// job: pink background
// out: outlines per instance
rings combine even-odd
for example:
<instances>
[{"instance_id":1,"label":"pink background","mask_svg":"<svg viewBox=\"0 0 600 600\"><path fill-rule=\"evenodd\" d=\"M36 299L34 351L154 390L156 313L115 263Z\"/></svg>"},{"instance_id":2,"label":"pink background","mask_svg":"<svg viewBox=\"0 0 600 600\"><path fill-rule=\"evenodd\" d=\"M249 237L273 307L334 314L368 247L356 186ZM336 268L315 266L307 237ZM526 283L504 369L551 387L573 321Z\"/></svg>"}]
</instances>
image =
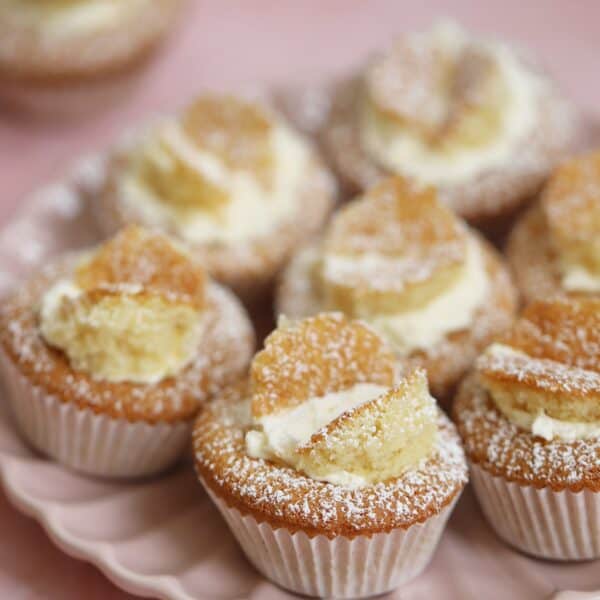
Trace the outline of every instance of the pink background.
<instances>
[{"instance_id":1,"label":"pink background","mask_svg":"<svg viewBox=\"0 0 600 600\"><path fill-rule=\"evenodd\" d=\"M76 121L35 120L0 110L0 223L5 223L26 194L36 186L54 176L73 158L108 144L121 130L147 113L178 106L198 89L209 87L230 87L256 83L312 83L352 67L370 50L387 42L398 31L427 25L434 17L450 16L482 32L494 32L533 49L566 90L588 112L600 116L600 78L597 71L600 52L600 3L595 0L561 1L504 0L493 4L476 0L410 2L375 0L251 0L192 0L182 24L145 73L140 85L120 104ZM66 557L50 543L39 526L16 512L0 494L0 598L31 600L45 598L106 600L132 597L118 590L93 567Z\"/></svg>"}]
</instances>

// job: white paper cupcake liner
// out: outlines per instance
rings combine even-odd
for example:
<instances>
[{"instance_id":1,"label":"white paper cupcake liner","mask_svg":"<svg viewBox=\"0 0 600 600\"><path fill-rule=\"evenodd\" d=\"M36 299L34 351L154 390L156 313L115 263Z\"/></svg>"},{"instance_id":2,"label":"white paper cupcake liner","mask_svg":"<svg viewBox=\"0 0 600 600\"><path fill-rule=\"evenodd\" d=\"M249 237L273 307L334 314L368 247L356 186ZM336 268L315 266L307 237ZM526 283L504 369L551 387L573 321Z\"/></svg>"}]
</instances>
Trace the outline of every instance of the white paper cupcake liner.
<instances>
[{"instance_id":1,"label":"white paper cupcake liner","mask_svg":"<svg viewBox=\"0 0 600 600\"><path fill-rule=\"evenodd\" d=\"M322 535L311 537L301 531L292 533L284 528L274 528L266 522L259 522L250 515L242 515L237 509L230 507L203 484L209 495L218 508L247 557L259 572L281 587L302 595L332 598L361 598L379 595L390 591L414 578L423 571L430 561L456 501L446 507L439 513L422 524L416 524L406 529L396 529L389 533L381 533L370 536L362 535L351 539L341 536L330 539Z\"/></svg>"},{"instance_id":2,"label":"white paper cupcake liner","mask_svg":"<svg viewBox=\"0 0 600 600\"><path fill-rule=\"evenodd\" d=\"M0 359L5 387L15 420L21 433L32 446L57 461L73 469L93 475L107 477L138 477L151 475L164 470L180 458L190 439L191 422L165 423L152 425L144 422L130 422L124 419L116 419L103 415L99 415L88 409L82 409L69 402L63 402L30 383L18 370L4 353L0 351Z\"/></svg>"},{"instance_id":3,"label":"white paper cupcake liner","mask_svg":"<svg viewBox=\"0 0 600 600\"><path fill-rule=\"evenodd\" d=\"M600 493L587 490L576 492L566 490L558 492L548 487L537 489L533 486L524 486L492 475L477 465L471 464L471 480L485 517L500 538L510 545L527 554L547 559L560 560L587 560L600 557Z\"/></svg>"}]
</instances>

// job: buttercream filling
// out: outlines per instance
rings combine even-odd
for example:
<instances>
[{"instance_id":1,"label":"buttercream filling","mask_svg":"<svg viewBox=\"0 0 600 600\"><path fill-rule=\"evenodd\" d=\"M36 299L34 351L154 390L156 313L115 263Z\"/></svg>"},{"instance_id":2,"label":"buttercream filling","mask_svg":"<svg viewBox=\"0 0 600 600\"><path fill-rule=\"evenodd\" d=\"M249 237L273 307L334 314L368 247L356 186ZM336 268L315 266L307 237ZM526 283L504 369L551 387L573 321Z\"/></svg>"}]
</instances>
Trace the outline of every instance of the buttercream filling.
<instances>
[{"instance_id":1,"label":"buttercream filling","mask_svg":"<svg viewBox=\"0 0 600 600\"><path fill-rule=\"evenodd\" d=\"M384 167L395 173L407 175L419 182L441 186L461 183L470 180L480 173L502 165L514 159L515 146L534 128L537 121L537 101L544 82L522 64L514 52L504 45L488 42L480 42L483 48L494 56L500 73L510 93L502 112L501 130L485 144L473 147L454 145L449 149L440 150L430 144L426 140L400 124L392 124L388 119L384 122L379 118L377 112L367 99L362 102L360 130L362 141L369 154ZM444 26L435 30L431 35L435 35L442 50L447 56L457 56L468 41L466 34L454 26Z\"/></svg>"},{"instance_id":2,"label":"buttercream filling","mask_svg":"<svg viewBox=\"0 0 600 600\"><path fill-rule=\"evenodd\" d=\"M534 412L518 409L505 402L496 401L493 390L489 390L492 398L498 408L507 419L519 427L549 441L556 439L567 441L575 441L581 439L594 438L600 436L600 422L594 421L585 422L581 421L556 419L546 414L543 409ZM527 357L525 353L504 344L495 343L486 352L499 357Z\"/></svg>"},{"instance_id":3,"label":"buttercream filling","mask_svg":"<svg viewBox=\"0 0 600 600\"><path fill-rule=\"evenodd\" d=\"M248 171L230 169L216 156L199 148L186 134L175 120L161 124L160 134L172 152L213 185L227 195L227 201L216 211L198 209L182 213L156 194L149 186L134 173L126 174L121 180L121 191L124 201L149 224L173 227L182 238L191 243L211 242L229 244L267 235L298 210L299 194L310 158L310 149L304 141L283 125L274 126L271 135L272 150L275 162L273 182L269 189L265 188L254 174ZM157 160L168 160L167 156Z\"/></svg>"},{"instance_id":4,"label":"buttercream filling","mask_svg":"<svg viewBox=\"0 0 600 600\"><path fill-rule=\"evenodd\" d=\"M457 281L441 294L419 309L394 314L368 315L359 315L364 319L377 331L386 338L398 355L405 356L417 350L426 350L436 346L450 333L468 328L473 321L476 312L485 300L489 290L489 279L480 245L476 240L470 239L467 245L467 250L465 267ZM342 261L349 270L356 266L356 261L342 256L334 256L325 258L325 268L333 268L332 264L327 267L327 261L332 260L336 262L335 268L339 270ZM372 267L374 263L372 257L367 259Z\"/></svg>"},{"instance_id":5,"label":"buttercream filling","mask_svg":"<svg viewBox=\"0 0 600 600\"><path fill-rule=\"evenodd\" d=\"M376 384L362 383L340 392L331 393L321 397L311 398L297 407L258 419L256 423L257 428L246 433L246 449L250 456L279 462L297 468L301 457L296 451L299 446L309 441L312 435L343 413L381 395L387 388ZM359 475L343 470L338 470L317 478L347 487L360 487L368 482ZM312 473L305 473L310 477Z\"/></svg>"},{"instance_id":6,"label":"buttercream filling","mask_svg":"<svg viewBox=\"0 0 600 600\"><path fill-rule=\"evenodd\" d=\"M583 266L577 265L563 265L562 286L566 291L594 293L600 292L600 275L593 273Z\"/></svg>"},{"instance_id":7,"label":"buttercream filling","mask_svg":"<svg viewBox=\"0 0 600 600\"><path fill-rule=\"evenodd\" d=\"M590 422L568 421L556 419L549 416L543 411L533 415L524 411L513 410L509 411L503 411L512 422L535 435L550 441L554 439L560 439L566 441L575 441L581 439L595 438L600 436L600 422Z\"/></svg>"}]
</instances>

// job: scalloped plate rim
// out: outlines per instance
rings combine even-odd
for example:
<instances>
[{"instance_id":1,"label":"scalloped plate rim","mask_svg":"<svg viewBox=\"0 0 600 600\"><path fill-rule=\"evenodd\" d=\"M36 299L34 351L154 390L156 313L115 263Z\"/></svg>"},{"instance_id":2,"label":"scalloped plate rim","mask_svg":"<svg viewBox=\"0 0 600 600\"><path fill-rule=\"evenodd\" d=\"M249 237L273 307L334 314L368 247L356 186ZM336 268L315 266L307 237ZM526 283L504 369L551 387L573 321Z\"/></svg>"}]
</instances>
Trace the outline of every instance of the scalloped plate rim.
<instances>
[{"instance_id":1,"label":"scalloped plate rim","mask_svg":"<svg viewBox=\"0 0 600 600\"><path fill-rule=\"evenodd\" d=\"M85 540L69 533L52 515L54 503L38 500L20 488L10 476L10 471L14 468L12 456L0 452L0 480L10 502L15 508L41 525L47 535L57 547L71 557L88 562L96 567L114 584L127 592L143 597L157 597L163 600L203 600L202 598L190 596L182 589L180 584L171 576L159 575L141 575L124 567L114 558L112 550L107 542Z\"/></svg>"}]
</instances>

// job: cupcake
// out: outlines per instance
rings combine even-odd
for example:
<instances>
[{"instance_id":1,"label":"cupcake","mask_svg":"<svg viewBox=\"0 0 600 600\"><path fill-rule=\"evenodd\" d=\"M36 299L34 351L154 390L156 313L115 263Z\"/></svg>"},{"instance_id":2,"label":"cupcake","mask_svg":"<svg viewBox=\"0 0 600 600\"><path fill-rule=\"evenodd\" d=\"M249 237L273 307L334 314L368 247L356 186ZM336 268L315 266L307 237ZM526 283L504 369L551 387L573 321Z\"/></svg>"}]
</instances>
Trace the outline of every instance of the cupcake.
<instances>
[{"instance_id":1,"label":"cupcake","mask_svg":"<svg viewBox=\"0 0 600 600\"><path fill-rule=\"evenodd\" d=\"M326 313L297 322L284 321L267 339L264 350L255 355L248 380L231 387L200 412L193 433L197 474L251 563L272 582L301 595L343 598L363 597L385 593L417 576L428 565L449 515L466 482L467 468L456 430L428 393L425 371L416 370L395 382L394 355L386 348L381 338L364 323L349 320L340 313Z\"/></svg>"},{"instance_id":2,"label":"cupcake","mask_svg":"<svg viewBox=\"0 0 600 600\"><path fill-rule=\"evenodd\" d=\"M432 393L444 404L450 400L455 386L481 351L512 323L516 302L516 295L506 268L497 252L436 199L436 191L396 178L389 178L379 183L358 199L345 205L333 218L322 239L298 253L283 274L277 297L277 310L282 314L296 318L326 310L340 310L351 317L364 319L387 340L395 354L400 370L409 371L417 367L426 368Z\"/></svg>"},{"instance_id":3,"label":"cupcake","mask_svg":"<svg viewBox=\"0 0 600 600\"><path fill-rule=\"evenodd\" d=\"M490 346L477 361L475 372L462 385L455 403L455 421L464 442L475 491L488 522L500 538L522 552L546 559L561 560L586 560L600 557L600 410L600 300L588 298L564 298L534 302L525 311L512 330L497 343Z\"/></svg>"},{"instance_id":4,"label":"cupcake","mask_svg":"<svg viewBox=\"0 0 600 600\"><path fill-rule=\"evenodd\" d=\"M230 293L207 278L203 269L184 249L162 235L132 225L98 248L62 257L33 276L5 300L0 311L0 362L17 426L32 446L67 466L89 474L112 477L130 477L154 474L176 462L188 443L192 422L201 403L246 371L253 349L253 331L244 310Z\"/></svg>"},{"instance_id":5,"label":"cupcake","mask_svg":"<svg viewBox=\"0 0 600 600\"><path fill-rule=\"evenodd\" d=\"M266 106L233 96L206 95L197 99L179 114L162 120L149 127L124 149L115 153L109 166L105 185L94 203L99 226L109 234L125 224L135 222L161 228L189 244L212 276L232 289L246 301L260 297L269 289L274 277L300 242L322 227L333 205L335 188L331 177L310 145Z\"/></svg>"},{"instance_id":6,"label":"cupcake","mask_svg":"<svg viewBox=\"0 0 600 600\"><path fill-rule=\"evenodd\" d=\"M529 302L537 298L545 298L559 294L600 296L600 151L568 160L555 170L544 189L539 202L518 221L508 239L506 255L515 275L516 283L524 299Z\"/></svg>"},{"instance_id":7,"label":"cupcake","mask_svg":"<svg viewBox=\"0 0 600 600\"><path fill-rule=\"evenodd\" d=\"M376 57L353 79L340 85L334 95L329 119L321 134L327 154L348 188L353 191L366 189L385 175L396 174L439 189L441 198L448 206L473 224L497 230L521 205L537 191L555 162L574 141L576 122L572 109L550 80L512 48L502 43L477 38L451 23L443 23L425 32L402 35L387 51Z\"/></svg>"},{"instance_id":8,"label":"cupcake","mask_svg":"<svg viewBox=\"0 0 600 600\"><path fill-rule=\"evenodd\" d=\"M183 0L0 0L0 97L16 105L42 112L69 114L80 111L91 104L98 107L110 101L115 93L127 88L137 71L138 64L156 45L173 23Z\"/></svg>"}]
</instances>

